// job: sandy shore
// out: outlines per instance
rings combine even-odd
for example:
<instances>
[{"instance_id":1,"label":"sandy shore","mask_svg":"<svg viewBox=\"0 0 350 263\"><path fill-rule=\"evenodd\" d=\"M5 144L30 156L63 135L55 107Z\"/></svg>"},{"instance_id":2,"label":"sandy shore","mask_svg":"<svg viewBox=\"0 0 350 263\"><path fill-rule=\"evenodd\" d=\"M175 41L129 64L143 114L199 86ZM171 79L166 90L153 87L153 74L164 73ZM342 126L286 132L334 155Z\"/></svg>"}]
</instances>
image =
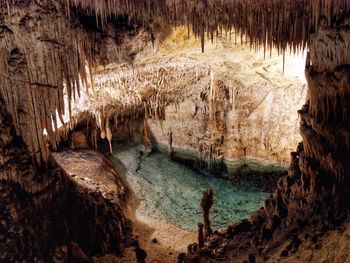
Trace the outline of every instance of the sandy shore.
<instances>
[{"instance_id":1,"label":"sandy shore","mask_svg":"<svg viewBox=\"0 0 350 263\"><path fill-rule=\"evenodd\" d=\"M138 200L136 194L132 192L127 206L124 211L125 216L129 218L134 223L134 237L139 240L142 249L146 250L147 254L146 262L169 263L177 262L177 257L179 253L187 251L188 244L196 242L197 234L194 232L184 230L177 226L168 223L164 220L154 219L137 213ZM135 255L132 249L127 249L124 254L123 261L120 262L136 262Z\"/></svg>"},{"instance_id":2,"label":"sandy shore","mask_svg":"<svg viewBox=\"0 0 350 263\"><path fill-rule=\"evenodd\" d=\"M178 254L182 252L186 252L188 244L192 243L196 241L196 233L183 230L176 226L169 224L162 220L156 220L141 216L137 216L131 219L134 223L134 233L136 237L140 240L141 247L146 250L148 255L146 261L149 262L157 262L162 263L173 262L177 262L177 258ZM152 242L153 238L157 240L157 243Z\"/></svg>"},{"instance_id":3,"label":"sandy shore","mask_svg":"<svg viewBox=\"0 0 350 263\"><path fill-rule=\"evenodd\" d=\"M141 216L137 216L135 212L135 208L133 205L129 205L125 210L125 215L133 222L134 228L134 237L139 240L142 249L144 249L147 253L146 263L172 263L177 262L177 258L178 254L187 250L187 245L196 241L196 233L194 232L186 231L176 226L169 224L162 220L156 220ZM110 263L114 262L119 263L123 263L136 262L135 254L132 247L126 249L120 257L117 257L113 255L104 255L100 257L95 257L93 262L100 263ZM158 240L155 242L151 241L154 239Z\"/></svg>"}]
</instances>

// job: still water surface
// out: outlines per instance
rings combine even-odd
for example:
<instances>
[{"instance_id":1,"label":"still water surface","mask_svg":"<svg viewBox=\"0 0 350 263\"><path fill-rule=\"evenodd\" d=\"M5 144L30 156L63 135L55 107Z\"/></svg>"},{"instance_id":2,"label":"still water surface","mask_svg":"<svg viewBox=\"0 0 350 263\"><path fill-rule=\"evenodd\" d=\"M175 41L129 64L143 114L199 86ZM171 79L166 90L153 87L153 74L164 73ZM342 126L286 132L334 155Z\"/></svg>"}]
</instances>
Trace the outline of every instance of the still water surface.
<instances>
[{"instance_id":1,"label":"still water surface","mask_svg":"<svg viewBox=\"0 0 350 263\"><path fill-rule=\"evenodd\" d=\"M201 210L199 205L202 192L208 188L212 188L214 192L214 203L211 213L211 218L213 229L222 229L233 223L250 216L251 212L261 207L268 194L249 187L235 186L225 179L203 176L194 172L186 167L173 161L166 155L162 153L153 153L147 156L140 157L141 146L125 147L120 147L116 146L112 159L116 169L119 173L123 173L129 185L139 200L139 204L137 208L137 214L150 218L166 220L170 224L176 225L185 230L196 230L198 222L201 222Z\"/></svg>"}]
</instances>

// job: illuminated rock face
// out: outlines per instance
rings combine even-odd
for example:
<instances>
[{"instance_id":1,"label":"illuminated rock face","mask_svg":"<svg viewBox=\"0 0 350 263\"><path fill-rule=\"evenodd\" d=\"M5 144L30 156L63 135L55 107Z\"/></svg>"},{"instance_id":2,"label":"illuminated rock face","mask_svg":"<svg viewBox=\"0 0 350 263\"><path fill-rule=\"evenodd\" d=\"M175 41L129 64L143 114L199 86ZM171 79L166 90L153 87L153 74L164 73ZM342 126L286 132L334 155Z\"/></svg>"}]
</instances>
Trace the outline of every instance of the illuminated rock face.
<instances>
[{"instance_id":1,"label":"illuminated rock face","mask_svg":"<svg viewBox=\"0 0 350 263\"><path fill-rule=\"evenodd\" d=\"M230 163L247 158L272 163L288 165L291 153L301 139L299 132L299 121L297 112L305 101L307 90L305 82L302 57L286 57L285 74L283 72L282 57L278 57L275 49L271 57L264 58L264 51L255 51L245 46L231 42L228 38L222 37L214 44L207 44L205 53L201 54L199 43L193 38L188 38L186 29L178 28L163 42L156 46L157 52L153 56L147 55L138 57L133 67L111 65L107 68L98 70L94 76L96 98L86 96L74 107L75 111L99 111L104 104L111 105L104 108L104 118L108 120L115 139L122 137L124 131L116 131L116 127L123 126L128 119L142 119L144 115L147 120L148 136L155 143L169 151L187 152L204 160L224 159ZM123 111L130 112L125 118L120 118ZM145 113L137 113L144 107ZM138 125L131 129L138 130Z\"/></svg>"},{"instance_id":2,"label":"illuminated rock face","mask_svg":"<svg viewBox=\"0 0 350 263\"><path fill-rule=\"evenodd\" d=\"M183 95L178 104L170 105L165 108L165 119L160 121L148 119L147 122L153 141L175 151L181 150L191 152L206 160L223 158L228 161L237 161L245 158L258 159L262 161L286 164L290 161L290 153L301 139L298 133L299 127L297 111L305 100L307 87L293 83L272 84L255 75L256 83L245 83L232 77L219 75L215 77L211 86L209 76L199 82L197 86L186 87L185 83L183 94L190 94L190 96ZM185 89L192 89L191 93ZM169 144L171 139L171 148Z\"/></svg>"}]
</instances>

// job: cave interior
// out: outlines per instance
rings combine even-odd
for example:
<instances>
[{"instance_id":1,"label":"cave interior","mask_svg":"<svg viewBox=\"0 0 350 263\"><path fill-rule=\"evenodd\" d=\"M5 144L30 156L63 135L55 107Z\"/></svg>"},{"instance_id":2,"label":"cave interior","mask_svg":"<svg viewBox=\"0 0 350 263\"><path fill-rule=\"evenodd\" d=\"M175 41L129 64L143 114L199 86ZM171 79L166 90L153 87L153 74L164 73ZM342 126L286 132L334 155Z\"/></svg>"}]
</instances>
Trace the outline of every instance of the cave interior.
<instances>
[{"instance_id":1,"label":"cave interior","mask_svg":"<svg viewBox=\"0 0 350 263\"><path fill-rule=\"evenodd\" d=\"M350 199L350 0L134 0L1 0L0 8L0 262L250 262L350 262L350 227L348 213Z\"/></svg>"}]
</instances>

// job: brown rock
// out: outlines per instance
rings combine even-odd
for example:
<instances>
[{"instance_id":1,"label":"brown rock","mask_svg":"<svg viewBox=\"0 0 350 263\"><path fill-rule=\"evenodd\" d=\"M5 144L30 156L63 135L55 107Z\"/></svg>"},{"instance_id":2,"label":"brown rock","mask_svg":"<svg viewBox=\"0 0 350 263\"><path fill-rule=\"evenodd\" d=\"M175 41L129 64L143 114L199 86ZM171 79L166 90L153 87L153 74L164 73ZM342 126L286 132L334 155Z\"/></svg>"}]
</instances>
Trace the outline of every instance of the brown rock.
<instances>
[{"instance_id":1,"label":"brown rock","mask_svg":"<svg viewBox=\"0 0 350 263\"><path fill-rule=\"evenodd\" d=\"M70 148L73 149L85 149L89 148L86 136L83 132L77 131L75 132L73 132L71 136Z\"/></svg>"}]
</instances>

